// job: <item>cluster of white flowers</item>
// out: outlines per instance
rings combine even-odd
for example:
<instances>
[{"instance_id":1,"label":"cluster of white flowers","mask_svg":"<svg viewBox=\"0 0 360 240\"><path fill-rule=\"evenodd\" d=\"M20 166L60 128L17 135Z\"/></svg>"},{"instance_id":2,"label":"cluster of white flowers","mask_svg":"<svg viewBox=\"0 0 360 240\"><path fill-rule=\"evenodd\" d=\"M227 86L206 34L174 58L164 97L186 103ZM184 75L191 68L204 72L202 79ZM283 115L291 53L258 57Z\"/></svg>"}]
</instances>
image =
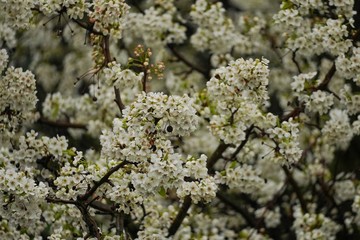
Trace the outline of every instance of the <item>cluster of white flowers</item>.
<instances>
[{"instance_id":1,"label":"cluster of white flowers","mask_svg":"<svg viewBox=\"0 0 360 240\"><path fill-rule=\"evenodd\" d=\"M341 202L349 200L353 200L355 196L356 192L356 190L354 184L352 180L340 180L334 183L335 196L334 196L337 201L341 203Z\"/></svg>"},{"instance_id":2,"label":"cluster of white flowers","mask_svg":"<svg viewBox=\"0 0 360 240\"><path fill-rule=\"evenodd\" d=\"M85 228L82 223L81 214L79 210L75 206L69 205L63 205L49 204L48 208L43 212L42 216L49 227L50 227L51 235L47 238L52 240L71 239L75 238L75 236L84 236L85 232ZM76 238L79 239L85 239L83 238ZM56 222L56 224L53 223Z\"/></svg>"},{"instance_id":3,"label":"cluster of white flowers","mask_svg":"<svg viewBox=\"0 0 360 240\"><path fill-rule=\"evenodd\" d=\"M39 10L45 14L46 15L50 16L54 14L58 13L66 9L66 12L70 18L77 19L81 19L83 18L85 13L88 13L91 6L91 3L88 2L84 0L50 0L52 1L46 0L39 0L37 4L39 5Z\"/></svg>"},{"instance_id":4,"label":"cluster of white flowers","mask_svg":"<svg viewBox=\"0 0 360 240\"><path fill-rule=\"evenodd\" d=\"M351 140L353 136L353 132L352 131L349 117L346 111L338 109L332 109L329 113L330 119L326 122L321 131L328 144L339 146L343 148L347 146Z\"/></svg>"},{"instance_id":5,"label":"cluster of white flowers","mask_svg":"<svg viewBox=\"0 0 360 240\"><path fill-rule=\"evenodd\" d=\"M93 175L87 174L83 174L86 173L85 168L82 164L77 164L75 168L68 163L66 163L59 171L59 175L54 181L54 185L57 186L56 197L60 199L71 199L76 200L76 197L85 193L88 187L89 182L93 181Z\"/></svg>"},{"instance_id":6,"label":"cluster of white flowers","mask_svg":"<svg viewBox=\"0 0 360 240\"><path fill-rule=\"evenodd\" d=\"M282 4L282 8L274 17L275 22L281 30L286 40L287 46L294 51L298 51L304 54L319 54L327 52L334 55L338 55L346 52L350 48L352 44L350 39L346 39L349 35L347 25L351 19L353 12L348 13L347 10L352 8L353 1L349 1L341 6L337 4L329 4L329 6L319 1L315 2L311 1L284 1ZM321 17L319 14L319 19L315 20L308 16L316 17L308 14L314 11L325 12L334 12L335 16L347 15L347 18L342 17L334 19Z\"/></svg>"},{"instance_id":7,"label":"cluster of white flowers","mask_svg":"<svg viewBox=\"0 0 360 240\"><path fill-rule=\"evenodd\" d=\"M322 114L326 114L330 109L334 103L334 96L330 93L326 93L328 92L318 90L312 93L309 98L305 105L308 110L312 112L316 112L322 115Z\"/></svg>"},{"instance_id":8,"label":"cluster of white flowers","mask_svg":"<svg viewBox=\"0 0 360 240\"><path fill-rule=\"evenodd\" d=\"M149 200L145 203L149 210L144 219L144 223L141 227L140 231L138 233L138 239L167 239L168 229L171 223L171 219L175 218L177 209L172 205L166 207L154 201Z\"/></svg>"},{"instance_id":9,"label":"cluster of white flowers","mask_svg":"<svg viewBox=\"0 0 360 240\"><path fill-rule=\"evenodd\" d=\"M6 219L11 224L15 226L18 225L28 228L29 234L38 234L35 223L37 222L41 215L41 207L45 202L45 197L48 192L48 190L45 184L41 182L37 184L32 178L27 176L25 172L19 171L15 168L7 167L9 168L1 168L0 171L0 212L2 219Z\"/></svg>"},{"instance_id":10,"label":"cluster of white flowers","mask_svg":"<svg viewBox=\"0 0 360 240\"><path fill-rule=\"evenodd\" d=\"M180 23L176 22L177 16L176 8L174 6L173 1L167 1L168 6L164 6L164 4L159 4L153 7L144 10L144 13L130 13L128 17L128 29L133 35L137 37L141 37L144 41L146 45L153 47L158 47L163 46L167 44L177 43L182 43L186 38L185 32L186 28L182 25Z\"/></svg>"},{"instance_id":11,"label":"cluster of white flowers","mask_svg":"<svg viewBox=\"0 0 360 240\"><path fill-rule=\"evenodd\" d=\"M340 94L341 102L346 108L347 112L350 116L358 114L360 111L360 96L357 92L353 93L351 92L351 88L349 85L345 85L343 89L340 90Z\"/></svg>"},{"instance_id":12,"label":"cluster of white flowers","mask_svg":"<svg viewBox=\"0 0 360 240\"><path fill-rule=\"evenodd\" d=\"M141 83L143 77L143 73L137 74L131 70L129 69L123 69L121 68L121 64L114 62L108 63L108 67L103 69L105 81L109 86L113 86L119 88L119 89L130 88Z\"/></svg>"},{"instance_id":13,"label":"cluster of white flowers","mask_svg":"<svg viewBox=\"0 0 360 240\"><path fill-rule=\"evenodd\" d=\"M2 166L8 166L17 165L19 169L25 171L28 175L33 174L40 174L37 170L33 169L37 164L37 160L47 160L53 158L53 160L58 162L59 165L67 161L69 157L67 151L68 146L67 139L63 136L59 136L51 138L44 136L38 139L38 133L34 131L30 131L24 136L20 136L18 140L18 149L13 149L10 151L5 151L5 149L1 149L0 154L0 160ZM46 172L41 172L41 174L49 175L46 169L43 170ZM14 160L15 162L10 161Z\"/></svg>"},{"instance_id":14,"label":"cluster of white flowers","mask_svg":"<svg viewBox=\"0 0 360 240\"><path fill-rule=\"evenodd\" d=\"M173 152L173 147L167 137L174 136L185 136L194 131L197 125L197 118L195 109L193 108L191 99L185 95L183 97L175 96L169 96L158 93L138 94L137 100L123 111L123 119L114 119L114 126L112 131L105 131L101 137L102 151L102 156L106 159L118 161L126 160L135 163L139 163L138 167L131 172L131 182L135 189L141 193L146 195L173 188L177 188L177 195L181 198L190 195L194 202L205 201L209 201L215 197L217 186L213 177L208 176L207 172L206 163L207 158L204 154L198 159L189 156L185 161L181 155ZM185 181L185 177L194 179L191 181Z\"/></svg>"},{"instance_id":15,"label":"cluster of white flowers","mask_svg":"<svg viewBox=\"0 0 360 240\"><path fill-rule=\"evenodd\" d=\"M297 239L335 239L336 234L341 228L340 226L330 219L322 214L323 213L318 214L312 213L303 213L299 207L295 207L293 215L295 219L293 225L296 235Z\"/></svg>"},{"instance_id":16,"label":"cluster of white flowers","mask_svg":"<svg viewBox=\"0 0 360 240\"><path fill-rule=\"evenodd\" d=\"M293 81L291 83L291 88L295 92L294 96L298 97L298 100L304 103L307 110L314 113L318 113L322 115L327 113L331 108L334 104L334 95L328 92L320 90L312 91L319 85L319 81L315 77L317 73L315 72L310 72L308 73L303 73L293 77Z\"/></svg>"},{"instance_id":17,"label":"cluster of white flowers","mask_svg":"<svg viewBox=\"0 0 360 240\"><path fill-rule=\"evenodd\" d=\"M14 29L7 23L0 22L0 46L5 46L6 44L9 48L13 48L15 47L17 42L16 37L16 33Z\"/></svg>"},{"instance_id":18,"label":"cluster of white flowers","mask_svg":"<svg viewBox=\"0 0 360 240\"><path fill-rule=\"evenodd\" d=\"M20 68L8 67L4 76L0 75L0 133L10 134L14 132L24 123L35 121L36 116L35 111L35 107L38 100L36 94L36 84L34 75L29 71L24 71ZM7 59L3 51L2 51L3 59ZM4 66L7 61L2 61L1 65Z\"/></svg>"},{"instance_id":19,"label":"cluster of white flowers","mask_svg":"<svg viewBox=\"0 0 360 240\"><path fill-rule=\"evenodd\" d=\"M231 218L232 217L222 215L217 212L211 212L211 216L212 215L217 217L211 217L207 214L200 211L200 209L195 208L191 210L191 215L187 217L184 222L184 226L173 238L177 240L186 239L195 239L200 236L206 239L224 239L233 240L238 239L237 233L231 228L235 225L241 221L241 219L235 217ZM193 232L192 229L197 229Z\"/></svg>"},{"instance_id":20,"label":"cluster of white flowers","mask_svg":"<svg viewBox=\"0 0 360 240\"><path fill-rule=\"evenodd\" d=\"M298 140L299 132L298 124L291 118L287 121L283 121L279 127L271 128L267 129L266 132L271 140L275 142L275 149L274 156L272 160L281 164L291 164L295 163L299 161L302 154L302 150L300 149Z\"/></svg>"},{"instance_id":21,"label":"cluster of white flowers","mask_svg":"<svg viewBox=\"0 0 360 240\"><path fill-rule=\"evenodd\" d=\"M221 67L216 70L212 78L207 83L207 88L209 97L216 105L213 111L217 113L212 115L210 121L210 127L213 134L219 137L227 143L231 143L238 144L245 139L245 130L253 124L263 121L266 117L262 115L261 107L265 105L268 98L267 91L268 77L269 71L267 65L268 61L264 58L262 61L258 59L254 60L253 59L245 60L241 58L235 61L231 61L227 67Z\"/></svg>"},{"instance_id":22,"label":"cluster of white flowers","mask_svg":"<svg viewBox=\"0 0 360 240\"><path fill-rule=\"evenodd\" d=\"M352 79L359 87L360 85L360 79L359 75L360 63L360 47L353 47L351 52L353 53L350 55L345 54L345 51L344 53L339 55L339 56L336 60L336 68L339 73L343 75L343 77L347 79Z\"/></svg>"},{"instance_id":23,"label":"cluster of white flowers","mask_svg":"<svg viewBox=\"0 0 360 240\"><path fill-rule=\"evenodd\" d=\"M240 39L240 34L235 32L235 27L231 19L225 16L225 10L223 7L221 2L217 2L212 4L205 0L197 0L195 4L193 5L191 10L190 15L194 23L198 25L196 33L192 35L190 40L195 48L201 51L209 50L214 53L225 53L229 51Z\"/></svg>"},{"instance_id":24,"label":"cluster of white flowers","mask_svg":"<svg viewBox=\"0 0 360 240\"><path fill-rule=\"evenodd\" d=\"M103 85L99 87L96 85L90 85L90 94L85 94L80 97L76 97L64 96L58 92L58 93L48 95L42 105L43 105L42 112L44 117L51 120L56 120L85 125L89 135L98 137L103 129L110 129L113 120L119 111L114 100L114 92L113 88ZM133 99L138 88L128 89L122 96L123 100L126 104ZM79 136L79 133L74 132L74 137ZM66 116L72 115L70 119Z\"/></svg>"},{"instance_id":25,"label":"cluster of white flowers","mask_svg":"<svg viewBox=\"0 0 360 240\"><path fill-rule=\"evenodd\" d=\"M255 212L255 215L259 218L263 218L265 223L268 228L274 228L278 226L281 222L281 215L279 207L277 207L273 210L268 209L264 207L264 208L257 209Z\"/></svg>"},{"instance_id":26,"label":"cluster of white flowers","mask_svg":"<svg viewBox=\"0 0 360 240\"><path fill-rule=\"evenodd\" d=\"M112 0L0 0L0 52L0 239L106 239L111 240L130 239L251 239L255 240L296 237L300 239L334 239L338 237L358 238L360 234L360 186L355 163L343 162L342 154L348 158L356 147L360 133L360 55L357 4L354 0L283 0L279 10L279 0L259 1L230 0L226 1L197 0L192 2L169 0L120 1ZM165 62L155 66L148 61L150 57ZM154 52L143 49L142 44L153 47ZM128 58L135 45L135 58ZM153 74L158 76L158 81L151 81ZM62 136L56 132L60 127Z\"/></svg>"},{"instance_id":27,"label":"cluster of white flowers","mask_svg":"<svg viewBox=\"0 0 360 240\"><path fill-rule=\"evenodd\" d=\"M95 0L92 5L92 9L89 14L90 21L94 23L94 29L100 32L104 35L110 35L114 37L120 39L122 36L122 32L125 27L126 22L126 18L130 7L126 4L124 0L119 1L111 0Z\"/></svg>"},{"instance_id":28,"label":"cluster of white flowers","mask_svg":"<svg viewBox=\"0 0 360 240\"><path fill-rule=\"evenodd\" d=\"M36 1L32 0L16 1L18 0L4 0L0 1L0 7L3 11L1 12L3 13L0 19L5 22L11 27L16 29L25 28L29 27L31 19L33 15L31 8L35 6Z\"/></svg>"},{"instance_id":29,"label":"cluster of white flowers","mask_svg":"<svg viewBox=\"0 0 360 240\"><path fill-rule=\"evenodd\" d=\"M216 193L218 189L216 182L214 178L215 177L208 176L205 178L203 178L197 181L183 182L178 188L176 192L179 197L182 198L187 197L185 196L190 196L192 200L195 204L202 202L206 203L210 202L216 197Z\"/></svg>"},{"instance_id":30,"label":"cluster of white flowers","mask_svg":"<svg viewBox=\"0 0 360 240\"><path fill-rule=\"evenodd\" d=\"M162 93L142 93L138 95L136 100L128 107L124 111L124 120L126 125L130 128L134 129L139 127L141 131L149 131L149 133L171 135L187 136L197 128L198 122L198 118L196 115L196 111L193 106L193 99L186 95L182 96L168 96Z\"/></svg>"},{"instance_id":31,"label":"cluster of white flowers","mask_svg":"<svg viewBox=\"0 0 360 240\"><path fill-rule=\"evenodd\" d=\"M1 49L0 52L0 74L2 74L2 72L6 69L8 61L8 57L9 57L5 49Z\"/></svg>"},{"instance_id":32,"label":"cluster of white flowers","mask_svg":"<svg viewBox=\"0 0 360 240\"><path fill-rule=\"evenodd\" d=\"M291 83L291 87L293 91L298 92L302 92L300 91L306 90L306 87L310 87L315 84L313 84L313 79L316 75L318 73L314 72L309 72L311 73L303 73L293 77L294 81Z\"/></svg>"},{"instance_id":33,"label":"cluster of white flowers","mask_svg":"<svg viewBox=\"0 0 360 240\"><path fill-rule=\"evenodd\" d=\"M256 169L255 169L250 165L245 164L237 167L235 163L235 166L230 166L225 169L222 173L217 176L222 184L224 183L231 189L239 190L239 192L248 193L253 193L260 189L264 186L264 181L260 176L259 178L260 172Z\"/></svg>"}]
</instances>

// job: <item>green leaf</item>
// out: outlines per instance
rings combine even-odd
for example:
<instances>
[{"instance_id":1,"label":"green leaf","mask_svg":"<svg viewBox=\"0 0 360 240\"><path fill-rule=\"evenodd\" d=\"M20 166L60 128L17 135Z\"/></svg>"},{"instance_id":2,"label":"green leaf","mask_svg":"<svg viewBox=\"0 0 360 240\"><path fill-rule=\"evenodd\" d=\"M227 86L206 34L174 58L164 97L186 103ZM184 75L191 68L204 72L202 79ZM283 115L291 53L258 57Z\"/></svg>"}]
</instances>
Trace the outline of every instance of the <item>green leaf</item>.
<instances>
[{"instance_id":1,"label":"green leaf","mask_svg":"<svg viewBox=\"0 0 360 240\"><path fill-rule=\"evenodd\" d=\"M166 191L164 187L161 187L159 191L158 192L162 197L166 197Z\"/></svg>"},{"instance_id":2,"label":"green leaf","mask_svg":"<svg viewBox=\"0 0 360 240\"><path fill-rule=\"evenodd\" d=\"M237 162L235 161L233 161L230 166L231 169L232 167L232 169L236 167L237 166Z\"/></svg>"},{"instance_id":3,"label":"green leaf","mask_svg":"<svg viewBox=\"0 0 360 240\"><path fill-rule=\"evenodd\" d=\"M286 0L282 2L281 9L284 10L292 8L294 5L291 1L287 0Z\"/></svg>"},{"instance_id":4,"label":"green leaf","mask_svg":"<svg viewBox=\"0 0 360 240\"><path fill-rule=\"evenodd\" d=\"M72 149L66 149L68 150L64 150L63 153L67 155L72 157L77 155L76 154Z\"/></svg>"}]
</instances>

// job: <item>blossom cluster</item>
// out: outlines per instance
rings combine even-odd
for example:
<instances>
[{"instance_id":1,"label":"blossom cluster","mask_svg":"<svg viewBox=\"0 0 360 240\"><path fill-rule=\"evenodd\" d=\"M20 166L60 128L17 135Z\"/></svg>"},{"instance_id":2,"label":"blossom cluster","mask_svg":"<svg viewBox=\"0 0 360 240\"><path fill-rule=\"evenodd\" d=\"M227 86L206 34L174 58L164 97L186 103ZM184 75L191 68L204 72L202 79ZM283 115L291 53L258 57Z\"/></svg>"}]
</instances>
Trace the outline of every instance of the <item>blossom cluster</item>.
<instances>
[{"instance_id":1,"label":"blossom cluster","mask_svg":"<svg viewBox=\"0 0 360 240\"><path fill-rule=\"evenodd\" d=\"M226 53L237 43L236 39L239 39L237 34L233 23L231 19L225 16L225 10L223 7L221 2L219 2L212 4L205 0L197 0L195 4L192 7L192 11L189 13L194 23L198 25L196 33L192 35L190 40L194 47L200 50L204 51L208 49L215 53Z\"/></svg>"},{"instance_id":2,"label":"blossom cluster","mask_svg":"<svg viewBox=\"0 0 360 240\"><path fill-rule=\"evenodd\" d=\"M207 84L207 90L210 100L215 101L214 106L210 106L210 111L214 112L210 120L210 127L212 132L226 143L231 143L238 144L245 139L245 130L254 124L256 124L264 119L261 108L265 105L268 98L267 91L268 78L269 71L267 67L267 60L252 59L246 60L241 58L231 62L230 61L229 66L216 69L213 76Z\"/></svg>"},{"instance_id":3,"label":"blossom cluster","mask_svg":"<svg viewBox=\"0 0 360 240\"><path fill-rule=\"evenodd\" d=\"M104 35L111 35L116 38L122 38L122 31L124 28L126 15L127 15L129 10L129 6L124 1L102 0L95 0L92 7L94 9L89 14L90 19L94 24L94 29L100 32Z\"/></svg>"},{"instance_id":4,"label":"blossom cluster","mask_svg":"<svg viewBox=\"0 0 360 240\"><path fill-rule=\"evenodd\" d=\"M0 76L0 132L2 136L0 141L4 141L14 133L24 123L35 121L36 117L34 113L36 104L38 100L36 94L35 76L29 71L25 71L21 68L8 67L4 74ZM6 66L7 60L7 54L3 49L1 52L1 70L3 71Z\"/></svg>"},{"instance_id":5,"label":"blossom cluster","mask_svg":"<svg viewBox=\"0 0 360 240\"><path fill-rule=\"evenodd\" d=\"M304 52L304 54L311 53L319 54L327 52L334 55L339 55L346 52L351 47L351 43L347 26L353 15L351 8L353 1L349 1L339 4L334 2L324 3L320 1L315 2L305 1L284 1L278 14L274 15L274 19L281 29L285 38L287 47L294 51ZM322 17L321 13L328 13L328 12L332 13L340 18L326 18ZM319 19L312 19L317 17L316 14L308 15L313 11L319 11Z\"/></svg>"},{"instance_id":6,"label":"blossom cluster","mask_svg":"<svg viewBox=\"0 0 360 240\"><path fill-rule=\"evenodd\" d=\"M225 1L194 0L186 1L146 0L142 1L124 0L28 0L24 1L0 0L0 6L3 11L0 17L0 239L109 239L182 239L360 239L360 186L357 161L360 130L359 59L360 54L359 3L353 0L313 0Z\"/></svg>"},{"instance_id":7,"label":"blossom cluster","mask_svg":"<svg viewBox=\"0 0 360 240\"><path fill-rule=\"evenodd\" d=\"M157 1L157 5L146 9L143 13L130 13L127 19L129 27L127 30L128 32L137 37L139 36L143 37L145 44L152 47L162 47L168 44L177 44L181 43L185 41L186 37L185 33L186 29L179 21L179 17L175 7L173 0L167 1Z\"/></svg>"}]
</instances>

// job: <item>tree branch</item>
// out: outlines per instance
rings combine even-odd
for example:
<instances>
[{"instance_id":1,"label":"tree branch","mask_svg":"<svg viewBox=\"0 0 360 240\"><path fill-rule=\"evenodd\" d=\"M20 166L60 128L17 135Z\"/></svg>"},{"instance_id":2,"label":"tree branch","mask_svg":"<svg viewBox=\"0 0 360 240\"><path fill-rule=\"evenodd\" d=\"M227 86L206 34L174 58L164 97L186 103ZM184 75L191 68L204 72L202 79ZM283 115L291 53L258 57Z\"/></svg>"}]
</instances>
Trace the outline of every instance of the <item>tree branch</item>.
<instances>
[{"instance_id":1,"label":"tree branch","mask_svg":"<svg viewBox=\"0 0 360 240\"><path fill-rule=\"evenodd\" d=\"M287 177L288 181L293 188L296 195L300 203L301 208L304 213L308 212L308 210L306 202L303 197L303 194L302 194L300 189L297 183L293 177L291 173L287 167L285 166L282 167Z\"/></svg>"},{"instance_id":2,"label":"tree branch","mask_svg":"<svg viewBox=\"0 0 360 240\"><path fill-rule=\"evenodd\" d=\"M213 167L216 163L222 156L223 152L231 145L227 144L226 144L222 141L221 141L217 148L210 157L207 162L207 166L208 170L210 173L214 173Z\"/></svg>"},{"instance_id":3,"label":"tree branch","mask_svg":"<svg viewBox=\"0 0 360 240\"><path fill-rule=\"evenodd\" d=\"M56 127L61 128L75 128L80 129L87 130L87 128L85 124L78 123L74 123L62 121L53 121L43 117L40 117L37 122L41 124L45 124L47 125Z\"/></svg>"},{"instance_id":4,"label":"tree branch","mask_svg":"<svg viewBox=\"0 0 360 240\"><path fill-rule=\"evenodd\" d=\"M241 151L248 141L251 133L254 127L254 125L252 125L245 131L246 135L245 138L237 148L231 156L230 158L231 160L235 159L235 158L240 151Z\"/></svg>"},{"instance_id":5,"label":"tree branch","mask_svg":"<svg viewBox=\"0 0 360 240\"><path fill-rule=\"evenodd\" d=\"M191 198L190 196L186 196L184 199L184 200L183 204L176 217L172 223L168 231L168 235L167 237L173 236L177 231L182 223L187 214L187 212L191 205Z\"/></svg>"},{"instance_id":6,"label":"tree branch","mask_svg":"<svg viewBox=\"0 0 360 240\"><path fill-rule=\"evenodd\" d=\"M170 44L167 44L168 49L171 51L176 58L192 69L200 73L207 79L211 78L209 72L200 68L189 61L183 56L175 49L174 45Z\"/></svg>"},{"instance_id":7,"label":"tree branch","mask_svg":"<svg viewBox=\"0 0 360 240\"><path fill-rule=\"evenodd\" d=\"M234 210L242 215L248 224L248 225L252 227L256 227L257 225L256 221L252 215L245 209L247 208L242 208L242 207L236 204L232 201L223 193L219 191L216 195L219 200L220 200L227 205L234 209Z\"/></svg>"},{"instance_id":8,"label":"tree branch","mask_svg":"<svg viewBox=\"0 0 360 240\"><path fill-rule=\"evenodd\" d=\"M69 204L76 205L77 203L76 201L72 200L65 200L57 198L47 197L45 199L47 202L59 204Z\"/></svg>"},{"instance_id":9,"label":"tree branch","mask_svg":"<svg viewBox=\"0 0 360 240\"><path fill-rule=\"evenodd\" d=\"M85 201L93 195L101 185L108 181L111 175L130 162L126 161L124 161L111 168L100 180L95 182L92 188L88 191L82 196L79 197L80 200Z\"/></svg>"}]
</instances>

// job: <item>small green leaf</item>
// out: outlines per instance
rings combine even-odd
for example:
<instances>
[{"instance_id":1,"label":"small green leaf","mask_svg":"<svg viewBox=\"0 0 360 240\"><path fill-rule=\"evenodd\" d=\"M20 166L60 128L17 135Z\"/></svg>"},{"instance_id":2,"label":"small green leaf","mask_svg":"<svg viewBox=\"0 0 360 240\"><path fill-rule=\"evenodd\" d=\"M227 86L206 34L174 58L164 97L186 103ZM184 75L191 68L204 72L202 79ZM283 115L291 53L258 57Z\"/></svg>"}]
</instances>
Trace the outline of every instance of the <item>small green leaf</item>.
<instances>
[{"instance_id":1,"label":"small green leaf","mask_svg":"<svg viewBox=\"0 0 360 240\"><path fill-rule=\"evenodd\" d=\"M161 187L159 191L158 192L162 197L166 197L166 191L164 187Z\"/></svg>"},{"instance_id":2,"label":"small green leaf","mask_svg":"<svg viewBox=\"0 0 360 240\"><path fill-rule=\"evenodd\" d=\"M63 153L67 155L72 157L77 155L76 154L72 149L66 149L68 150L64 150Z\"/></svg>"}]
</instances>

